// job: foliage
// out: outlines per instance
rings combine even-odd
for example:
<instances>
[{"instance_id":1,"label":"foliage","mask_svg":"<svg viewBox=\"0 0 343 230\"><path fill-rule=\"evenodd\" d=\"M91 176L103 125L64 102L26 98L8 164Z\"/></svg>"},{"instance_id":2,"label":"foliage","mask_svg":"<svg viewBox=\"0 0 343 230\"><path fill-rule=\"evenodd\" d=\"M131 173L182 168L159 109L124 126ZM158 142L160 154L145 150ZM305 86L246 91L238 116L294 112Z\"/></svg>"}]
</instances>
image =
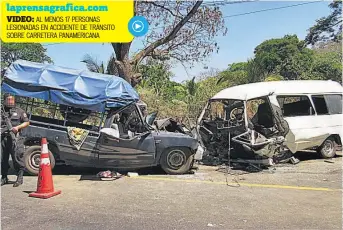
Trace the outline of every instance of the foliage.
<instances>
[{"instance_id":1,"label":"foliage","mask_svg":"<svg viewBox=\"0 0 343 230\"><path fill-rule=\"evenodd\" d=\"M218 74L219 80L218 78L218 83L225 82L223 81L230 82L231 86L248 83L249 82L247 70L248 70L248 63L246 62L242 62L238 63L234 63L230 64L228 68Z\"/></svg>"},{"instance_id":2,"label":"foliage","mask_svg":"<svg viewBox=\"0 0 343 230\"><path fill-rule=\"evenodd\" d=\"M141 100L145 102L148 106L148 110L149 112L153 112L158 111L158 116L159 118L178 117L185 117L187 113L187 105L184 101L180 100L168 100L168 101L163 99L162 96L158 95L155 94L153 89L138 87L137 89L140 95Z\"/></svg>"},{"instance_id":3,"label":"foliage","mask_svg":"<svg viewBox=\"0 0 343 230\"><path fill-rule=\"evenodd\" d=\"M261 59L254 58L247 61L247 74L248 80L250 83L254 82L263 81L265 77L267 74L267 70L263 67L263 63Z\"/></svg>"},{"instance_id":4,"label":"foliage","mask_svg":"<svg viewBox=\"0 0 343 230\"><path fill-rule=\"evenodd\" d=\"M118 76L118 71L115 65L114 64L114 55L111 55L111 56L108 61L106 67L103 62L101 62L99 63L95 58L88 54L86 54L81 61L81 62L85 63L89 71L98 73L114 75Z\"/></svg>"},{"instance_id":5,"label":"foliage","mask_svg":"<svg viewBox=\"0 0 343 230\"><path fill-rule=\"evenodd\" d=\"M143 81L136 87L142 100L148 104L148 112L159 111L158 118L174 117L178 117L182 119L189 119L192 124L194 125L198 116L209 98L222 89L227 87L228 83L224 82L217 85L218 76L212 76L206 77L203 73L203 80L197 81L195 77L182 83L173 82L169 77L171 76L167 66L155 61L149 63L149 66L141 66L143 75ZM161 81L158 83L153 81Z\"/></svg>"},{"instance_id":6,"label":"foliage","mask_svg":"<svg viewBox=\"0 0 343 230\"><path fill-rule=\"evenodd\" d=\"M268 76L263 80L266 81L280 81L285 79L280 75L274 74L272 74Z\"/></svg>"},{"instance_id":7,"label":"foliage","mask_svg":"<svg viewBox=\"0 0 343 230\"><path fill-rule=\"evenodd\" d=\"M13 62L19 59L36 62L42 63L49 62L47 63L52 63L51 59L46 53L47 50L39 43L4 43L1 39L1 73L3 73L4 69L10 65Z\"/></svg>"},{"instance_id":8,"label":"foliage","mask_svg":"<svg viewBox=\"0 0 343 230\"><path fill-rule=\"evenodd\" d=\"M267 40L263 42L255 48L255 57L245 62L236 63L230 64L227 69L218 74L219 79L217 83L227 82L229 86L240 84L263 81L280 80L315 79L327 80L329 79L341 82L342 70L342 55L341 51L342 47L342 42L322 42L318 43L311 49L307 48L304 41L299 40L296 35L287 35L281 38Z\"/></svg>"},{"instance_id":9,"label":"foliage","mask_svg":"<svg viewBox=\"0 0 343 230\"><path fill-rule=\"evenodd\" d=\"M298 39L297 35L287 35L282 38L266 40L259 45L255 48L255 60L260 61L262 69L268 74L278 74L278 73L286 79L291 80L295 80L302 72L306 72L311 64L312 60L313 51L305 47L305 42Z\"/></svg>"},{"instance_id":10,"label":"foliage","mask_svg":"<svg viewBox=\"0 0 343 230\"><path fill-rule=\"evenodd\" d=\"M333 2L329 4L329 6L332 10L331 14L326 17L323 17L317 20L315 25L310 28L308 34L305 39L306 44L311 44L313 45L319 42L335 41L337 42L341 40L342 38L342 0L334 0Z\"/></svg>"},{"instance_id":11,"label":"foliage","mask_svg":"<svg viewBox=\"0 0 343 230\"><path fill-rule=\"evenodd\" d=\"M187 91L190 96L195 96L197 92L197 85L195 81L195 77L193 77L192 80L188 81L186 81L186 85Z\"/></svg>"},{"instance_id":12,"label":"foliage","mask_svg":"<svg viewBox=\"0 0 343 230\"><path fill-rule=\"evenodd\" d=\"M305 75L306 73L301 77L304 79L312 79L329 80L333 80L342 83L342 55L341 51L342 43L338 43L330 44L325 45L320 48L315 49L314 60L311 66L311 71L310 69L309 74ZM333 42L328 42L331 43Z\"/></svg>"},{"instance_id":13,"label":"foliage","mask_svg":"<svg viewBox=\"0 0 343 230\"><path fill-rule=\"evenodd\" d=\"M158 95L162 96L166 94L168 89L171 88L170 83L170 78L172 77L172 73L169 70L169 66L162 62L159 62L152 59L150 59L146 64L142 65L139 66L140 71L142 74L142 78L141 85L145 87L153 89L155 94Z\"/></svg>"}]
</instances>

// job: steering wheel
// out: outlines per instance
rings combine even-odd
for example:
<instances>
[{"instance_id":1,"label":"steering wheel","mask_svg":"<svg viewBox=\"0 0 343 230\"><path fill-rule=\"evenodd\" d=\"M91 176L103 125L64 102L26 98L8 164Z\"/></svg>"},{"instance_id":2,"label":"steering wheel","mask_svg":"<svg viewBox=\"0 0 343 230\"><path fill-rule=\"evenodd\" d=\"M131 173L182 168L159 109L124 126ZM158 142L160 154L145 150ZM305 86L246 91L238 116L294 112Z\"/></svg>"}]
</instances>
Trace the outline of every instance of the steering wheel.
<instances>
[{"instance_id":1,"label":"steering wheel","mask_svg":"<svg viewBox=\"0 0 343 230\"><path fill-rule=\"evenodd\" d=\"M230 116L230 120L236 120L240 122L240 121L244 121L243 120L244 109L242 108L234 108L230 113L229 118ZM239 118L240 116L240 120Z\"/></svg>"},{"instance_id":2,"label":"steering wheel","mask_svg":"<svg viewBox=\"0 0 343 230\"><path fill-rule=\"evenodd\" d=\"M140 122L139 118L135 116L131 116L125 123L125 126L132 132L136 132L139 124Z\"/></svg>"}]
</instances>

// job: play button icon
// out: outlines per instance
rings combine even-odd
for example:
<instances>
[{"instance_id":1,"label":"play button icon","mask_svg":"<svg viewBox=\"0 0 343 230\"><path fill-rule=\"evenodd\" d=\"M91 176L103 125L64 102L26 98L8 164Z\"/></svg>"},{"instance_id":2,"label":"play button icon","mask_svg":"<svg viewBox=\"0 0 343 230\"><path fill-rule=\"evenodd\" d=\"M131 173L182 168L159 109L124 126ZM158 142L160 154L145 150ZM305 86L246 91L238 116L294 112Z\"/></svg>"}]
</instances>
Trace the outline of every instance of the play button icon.
<instances>
[{"instance_id":1,"label":"play button icon","mask_svg":"<svg viewBox=\"0 0 343 230\"><path fill-rule=\"evenodd\" d=\"M141 32L144 28L144 24L140 21L135 21L133 24L133 30L137 32Z\"/></svg>"},{"instance_id":2,"label":"play button icon","mask_svg":"<svg viewBox=\"0 0 343 230\"><path fill-rule=\"evenodd\" d=\"M135 16L129 21L128 28L131 34L136 37L143 36L148 32L148 26L149 26L147 21L144 17L140 16Z\"/></svg>"}]
</instances>

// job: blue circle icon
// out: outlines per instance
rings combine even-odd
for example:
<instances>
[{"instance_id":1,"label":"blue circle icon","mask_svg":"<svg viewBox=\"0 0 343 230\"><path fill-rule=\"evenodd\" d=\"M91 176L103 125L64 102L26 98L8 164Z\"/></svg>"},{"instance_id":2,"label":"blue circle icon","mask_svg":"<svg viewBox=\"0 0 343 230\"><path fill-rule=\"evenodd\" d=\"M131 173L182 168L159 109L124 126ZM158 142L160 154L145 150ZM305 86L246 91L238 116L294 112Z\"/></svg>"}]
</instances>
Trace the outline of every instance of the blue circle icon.
<instances>
[{"instance_id":1,"label":"blue circle icon","mask_svg":"<svg viewBox=\"0 0 343 230\"><path fill-rule=\"evenodd\" d=\"M148 31L149 26L148 22L144 17L140 16L136 16L132 18L131 18L128 24L128 28L130 33L134 36L137 37L144 36Z\"/></svg>"}]
</instances>

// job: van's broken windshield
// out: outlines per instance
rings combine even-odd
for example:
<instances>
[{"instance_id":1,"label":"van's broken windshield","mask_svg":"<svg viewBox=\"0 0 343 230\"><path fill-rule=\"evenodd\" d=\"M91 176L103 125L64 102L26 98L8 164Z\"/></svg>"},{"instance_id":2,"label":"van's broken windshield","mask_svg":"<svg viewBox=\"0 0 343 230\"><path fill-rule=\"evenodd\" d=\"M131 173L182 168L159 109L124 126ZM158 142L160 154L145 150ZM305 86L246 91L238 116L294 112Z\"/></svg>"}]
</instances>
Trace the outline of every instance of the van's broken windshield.
<instances>
[{"instance_id":1,"label":"van's broken windshield","mask_svg":"<svg viewBox=\"0 0 343 230\"><path fill-rule=\"evenodd\" d=\"M207 157L209 162L224 162L230 160L247 161L256 161L265 164L270 164L271 160L276 161L278 157L283 156L283 143L285 134L284 129L280 128L284 126L284 121L278 114L279 112L272 106L267 97L262 97L245 101L239 100L220 99L210 100L200 121L199 131L202 141L206 148L208 153L205 157Z\"/></svg>"}]
</instances>

